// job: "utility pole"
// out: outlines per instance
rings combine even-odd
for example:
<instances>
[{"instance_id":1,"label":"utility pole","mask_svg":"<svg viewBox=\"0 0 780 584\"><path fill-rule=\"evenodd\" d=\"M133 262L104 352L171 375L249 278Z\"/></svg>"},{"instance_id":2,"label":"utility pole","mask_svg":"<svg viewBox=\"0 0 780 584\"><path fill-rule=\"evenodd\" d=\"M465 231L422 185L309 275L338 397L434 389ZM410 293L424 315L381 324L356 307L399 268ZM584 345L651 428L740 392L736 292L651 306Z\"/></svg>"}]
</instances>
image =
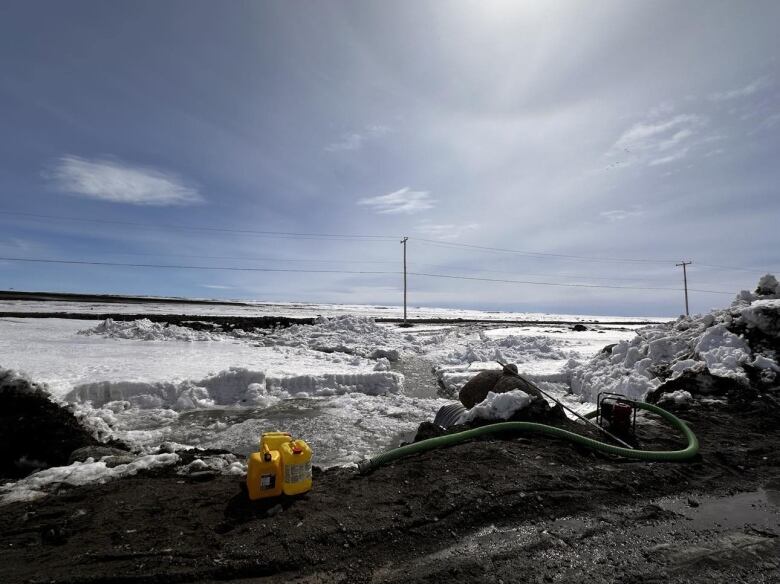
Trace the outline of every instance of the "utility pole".
<instances>
[{"instance_id":1,"label":"utility pole","mask_svg":"<svg viewBox=\"0 0 780 584\"><path fill-rule=\"evenodd\" d=\"M406 325L407 323L407 254L406 256L407 249L407 245L408 237L404 236L400 243L403 245L403 267L404 299L403 324Z\"/></svg>"},{"instance_id":2,"label":"utility pole","mask_svg":"<svg viewBox=\"0 0 780 584\"><path fill-rule=\"evenodd\" d=\"M675 265L678 267L682 266L683 270L684 280L685 300L686 316L689 316L688 287L687 289L687 273L686 266L692 264L691 260L687 262L683 261Z\"/></svg>"}]
</instances>

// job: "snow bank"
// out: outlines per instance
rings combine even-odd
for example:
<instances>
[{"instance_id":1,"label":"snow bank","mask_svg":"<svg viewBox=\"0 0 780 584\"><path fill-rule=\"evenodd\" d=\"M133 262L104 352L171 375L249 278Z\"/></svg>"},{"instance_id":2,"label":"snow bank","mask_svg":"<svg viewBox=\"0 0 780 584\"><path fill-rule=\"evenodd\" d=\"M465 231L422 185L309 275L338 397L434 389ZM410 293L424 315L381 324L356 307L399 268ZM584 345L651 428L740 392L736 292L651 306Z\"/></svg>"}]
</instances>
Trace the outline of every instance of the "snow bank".
<instances>
[{"instance_id":1,"label":"snow bank","mask_svg":"<svg viewBox=\"0 0 780 584\"><path fill-rule=\"evenodd\" d=\"M611 391L625 394L631 398L642 399L649 392L689 371L697 373L707 371L715 377L726 378L744 386L751 384L751 377L757 370L762 382L771 383L780 370L775 349L780 332L780 300L775 299L780 289L774 277L767 275L762 278L755 293L741 292L731 307L692 317L681 317L675 322L640 329L632 340L619 342L610 352L600 354L584 364L571 360L567 365L572 391L588 401L594 401L599 391Z\"/></svg>"},{"instance_id":2,"label":"snow bank","mask_svg":"<svg viewBox=\"0 0 780 584\"><path fill-rule=\"evenodd\" d=\"M461 424L472 422L476 420L500 421L509 419L517 412L525 408L531 403L532 399L528 394L521 390L514 390L507 392L498 394L490 391L484 400L462 414L458 419L456 423Z\"/></svg>"},{"instance_id":3,"label":"snow bank","mask_svg":"<svg viewBox=\"0 0 780 584\"><path fill-rule=\"evenodd\" d=\"M94 335L110 338L130 340L159 341L175 340L182 341L214 341L225 340L227 335L205 331L197 331L189 328L171 324L153 322L148 319L144 319L129 321L115 321L109 318L95 327L78 331L78 334L87 336Z\"/></svg>"},{"instance_id":4,"label":"snow bank","mask_svg":"<svg viewBox=\"0 0 780 584\"><path fill-rule=\"evenodd\" d=\"M424 340L419 350L428 358L438 363L434 371L448 395L455 395L469 379L481 371L499 368L497 361L517 364L524 374L532 374L546 369L545 364L550 364L550 369L559 370L563 361L577 356L576 352L566 349L568 340L563 338L557 339L541 335L509 335L500 337L493 334L487 335L481 327L463 327L448 330Z\"/></svg>"},{"instance_id":5,"label":"snow bank","mask_svg":"<svg viewBox=\"0 0 780 584\"><path fill-rule=\"evenodd\" d=\"M199 380L163 381L105 381L80 384L64 397L68 402L89 403L94 407L121 411L130 407L144 409L170 409L178 411L219 406L245 406L266 407L281 399L356 392L374 395L403 392L403 375L388 371L359 371L352 373L322 373L314 375L285 375L267 378L265 371L255 371L240 367L233 367L227 370Z\"/></svg>"},{"instance_id":6,"label":"snow bank","mask_svg":"<svg viewBox=\"0 0 780 584\"><path fill-rule=\"evenodd\" d=\"M89 459L85 462L77 462L67 466L51 468L37 472L15 483L10 483L0 486L0 505L16 502L31 501L42 497L49 493L55 492L63 486L70 487L85 485L91 483L104 483L110 480L134 475L141 471L174 465L179 459L178 454L162 454L142 456L129 463L109 468L106 462Z\"/></svg>"},{"instance_id":7,"label":"snow bank","mask_svg":"<svg viewBox=\"0 0 780 584\"><path fill-rule=\"evenodd\" d=\"M302 347L327 353L344 353L372 359L386 358L391 361L398 361L401 351L414 349L412 342L393 328L379 325L371 317L351 315L343 315L331 318L319 317L313 325L295 325L274 331L259 338L259 344L266 346L283 346Z\"/></svg>"}]
</instances>

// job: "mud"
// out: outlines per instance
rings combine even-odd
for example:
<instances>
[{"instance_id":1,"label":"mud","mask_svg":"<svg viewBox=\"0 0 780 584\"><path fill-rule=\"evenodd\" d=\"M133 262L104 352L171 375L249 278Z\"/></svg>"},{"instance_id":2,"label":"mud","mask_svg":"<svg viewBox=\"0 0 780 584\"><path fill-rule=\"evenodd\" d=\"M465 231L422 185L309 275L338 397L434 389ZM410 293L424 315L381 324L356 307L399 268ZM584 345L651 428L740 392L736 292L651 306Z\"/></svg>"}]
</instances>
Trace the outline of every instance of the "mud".
<instances>
[{"instance_id":1,"label":"mud","mask_svg":"<svg viewBox=\"0 0 780 584\"><path fill-rule=\"evenodd\" d=\"M678 411L700 437L701 457L689 463L640 463L602 456L561 441L532 436L482 440L403 459L364 477L347 468L315 472L313 491L298 498L249 503L236 477L216 476L185 478L168 469L100 485L76 488L33 503L0 506L0 582L163 582L174 581L335 582L780 582L780 437L775 406L759 399L748 403L709 405ZM682 445L661 423L642 418L638 435L645 448L674 448Z\"/></svg>"}]
</instances>

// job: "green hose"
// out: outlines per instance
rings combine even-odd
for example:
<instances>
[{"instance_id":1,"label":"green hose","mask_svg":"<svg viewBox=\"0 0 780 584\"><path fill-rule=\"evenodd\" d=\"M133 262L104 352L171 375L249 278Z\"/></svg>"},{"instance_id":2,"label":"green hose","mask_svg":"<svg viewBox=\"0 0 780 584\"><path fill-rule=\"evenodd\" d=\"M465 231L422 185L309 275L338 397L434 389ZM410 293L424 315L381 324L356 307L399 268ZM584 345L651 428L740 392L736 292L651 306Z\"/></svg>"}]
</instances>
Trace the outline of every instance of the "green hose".
<instances>
[{"instance_id":1,"label":"green hose","mask_svg":"<svg viewBox=\"0 0 780 584\"><path fill-rule=\"evenodd\" d=\"M625 400L633 406L659 415L683 433L688 443L684 449L671 451L654 451L636 450L613 445L580 435L557 427L531 422L505 422L488 425L457 433L425 440L397 448L361 462L358 466L359 473L365 474L383 465L403 457L449 446L485 435L508 431L535 432L568 440L594 450L606 453L644 461L681 461L690 459L698 453L699 447L698 439L683 421L669 412L653 404ZM594 417L597 412L592 412L585 417Z\"/></svg>"}]
</instances>

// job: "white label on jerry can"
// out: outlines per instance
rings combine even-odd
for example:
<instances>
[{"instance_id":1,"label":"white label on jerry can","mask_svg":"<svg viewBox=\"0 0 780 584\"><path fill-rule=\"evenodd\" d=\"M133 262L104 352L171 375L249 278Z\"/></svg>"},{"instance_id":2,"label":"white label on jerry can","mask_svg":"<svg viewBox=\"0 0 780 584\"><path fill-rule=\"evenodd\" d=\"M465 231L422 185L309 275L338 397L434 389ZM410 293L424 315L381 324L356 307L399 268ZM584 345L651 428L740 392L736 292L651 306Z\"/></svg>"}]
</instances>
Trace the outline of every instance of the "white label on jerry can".
<instances>
[{"instance_id":1,"label":"white label on jerry can","mask_svg":"<svg viewBox=\"0 0 780 584\"><path fill-rule=\"evenodd\" d=\"M289 464L284 467L285 475L284 482L290 484L300 482L311 478L312 474L312 465L310 460L308 462L300 464Z\"/></svg>"},{"instance_id":2,"label":"white label on jerry can","mask_svg":"<svg viewBox=\"0 0 780 584\"><path fill-rule=\"evenodd\" d=\"M260 488L263 490L267 490L275 488L276 477L275 474L264 474L266 475L261 475L260 480Z\"/></svg>"}]
</instances>

